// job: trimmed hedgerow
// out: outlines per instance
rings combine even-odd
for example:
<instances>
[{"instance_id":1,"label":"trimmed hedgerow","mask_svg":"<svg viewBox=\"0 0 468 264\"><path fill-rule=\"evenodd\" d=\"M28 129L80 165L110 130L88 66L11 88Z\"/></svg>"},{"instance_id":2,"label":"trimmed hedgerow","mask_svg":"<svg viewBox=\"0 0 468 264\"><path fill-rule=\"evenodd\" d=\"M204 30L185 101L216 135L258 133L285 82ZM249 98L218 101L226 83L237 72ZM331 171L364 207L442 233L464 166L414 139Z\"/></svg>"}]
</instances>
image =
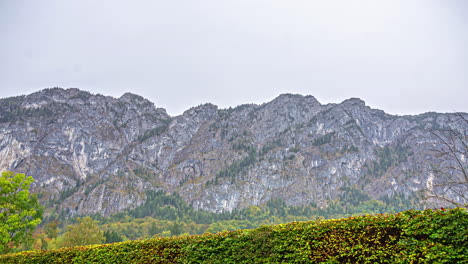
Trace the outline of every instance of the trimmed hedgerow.
<instances>
[{"instance_id":1,"label":"trimmed hedgerow","mask_svg":"<svg viewBox=\"0 0 468 264\"><path fill-rule=\"evenodd\" d=\"M251 230L241 230L196 236L190 236L133 241L112 244L67 248L55 250L32 252L25 252L0 256L0 263L468 263L468 212L464 209L457 209L443 210L406 211L396 214L371 215L332 220L322 220L266 226Z\"/></svg>"}]
</instances>

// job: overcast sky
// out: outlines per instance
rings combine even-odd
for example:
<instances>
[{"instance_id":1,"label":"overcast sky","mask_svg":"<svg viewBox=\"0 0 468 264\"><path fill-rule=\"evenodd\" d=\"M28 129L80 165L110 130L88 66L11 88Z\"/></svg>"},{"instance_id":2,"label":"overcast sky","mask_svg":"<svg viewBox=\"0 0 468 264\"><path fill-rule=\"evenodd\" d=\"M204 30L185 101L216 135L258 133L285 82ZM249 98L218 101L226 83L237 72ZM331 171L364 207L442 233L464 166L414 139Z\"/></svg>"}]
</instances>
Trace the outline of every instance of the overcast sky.
<instances>
[{"instance_id":1,"label":"overcast sky","mask_svg":"<svg viewBox=\"0 0 468 264\"><path fill-rule=\"evenodd\" d=\"M0 0L0 97L26 94L48 87L74 87L97 93L118 97L127 91L139 94L165 109L172 115L179 114L190 107L209 102L224 108L245 103L261 103L269 101L282 93L296 93L315 96L321 103L337 103L351 97L360 97L370 106L394 114L415 114L429 111L448 112L459 111L468 112L468 1L464 0L203 0L94 1L90 0L29 0Z\"/></svg>"}]
</instances>

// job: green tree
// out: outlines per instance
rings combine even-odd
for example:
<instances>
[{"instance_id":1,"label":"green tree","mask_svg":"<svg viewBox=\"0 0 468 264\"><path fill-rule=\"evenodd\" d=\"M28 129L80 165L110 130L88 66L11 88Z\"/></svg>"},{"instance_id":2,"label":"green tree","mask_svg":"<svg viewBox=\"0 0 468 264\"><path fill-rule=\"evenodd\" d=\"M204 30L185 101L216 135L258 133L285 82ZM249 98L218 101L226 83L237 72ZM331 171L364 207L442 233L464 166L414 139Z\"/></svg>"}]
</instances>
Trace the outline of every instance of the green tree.
<instances>
[{"instance_id":1,"label":"green tree","mask_svg":"<svg viewBox=\"0 0 468 264\"><path fill-rule=\"evenodd\" d=\"M104 234L105 239L105 243L112 243L119 242L123 241L123 240L122 236L117 233L118 232L112 231L105 231Z\"/></svg>"},{"instance_id":2,"label":"green tree","mask_svg":"<svg viewBox=\"0 0 468 264\"><path fill-rule=\"evenodd\" d=\"M60 223L56 220L53 221L44 226L44 230L46 235L49 239L53 239L57 238L59 230L59 228L58 227Z\"/></svg>"},{"instance_id":3,"label":"green tree","mask_svg":"<svg viewBox=\"0 0 468 264\"><path fill-rule=\"evenodd\" d=\"M182 234L183 230L183 224L181 222L175 221L174 222L172 226L171 226L169 230L171 231L171 234L176 236Z\"/></svg>"},{"instance_id":4,"label":"green tree","mask_svg":"<svg viewBox=\"0 0 468 264\"><path fill-rule=\"evenodd\" d=\"M105 240L104 232L100 229L98 225L98 221L94 221L91 217L84 217L82 218L77 218L77 223L72 225L67 226L65 234L63 235L63 239L60 246L66 247L77 246L81 246L95 244L102 244Z\"/></svg>"},{"instance_id":5,"label":"green tree","mask_svg":"<svg viewBox=\"0 0 468 264\"><path fill-rule=\"evenodd\" d=\"M158 228L156 224L154 223L156 222L152 222L150 228L149 226L148 234L150 237L153 236L161 231L160 228Z\"/></svg>"},{"instance_id":6,"label":"green tree","mask_svg":"<svg viewBox=\"0 0 468 264\"><path fill-rule=\"evenodd\" d=\"M33 177L20 173L16 173L8 171L1 172L0 183L0 253L7 253L22 243L31 242L32 234L36 227L41 221L43 209L39 203L37 197L29 192L30 186L34 181Z\"/></svg>"}]
</instances>

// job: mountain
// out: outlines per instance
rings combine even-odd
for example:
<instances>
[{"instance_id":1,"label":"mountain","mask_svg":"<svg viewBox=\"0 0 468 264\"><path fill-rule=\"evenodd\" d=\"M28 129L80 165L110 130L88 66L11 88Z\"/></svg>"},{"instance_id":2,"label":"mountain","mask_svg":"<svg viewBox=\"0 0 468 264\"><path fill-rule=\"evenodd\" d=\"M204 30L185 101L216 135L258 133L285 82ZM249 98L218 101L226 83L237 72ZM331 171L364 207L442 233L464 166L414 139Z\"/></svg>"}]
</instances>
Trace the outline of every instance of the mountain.
<instances>
[{"instance_id":1,"label":"mountain","mask_svg":"<svg viewBox=\"0 0 468 264\"><path fill-rule=\"evenodd\" d=\"M118 98L89 93L76 89L53 88L40 91L29 95L0 99L0 170L11 170L33 176L36 180L32 188L46 207L67 215L101 214L105 216L142 205L150 190L179 194L185 201L196 209L220 212L264 204L273 198L279 198L293 206L313 203L324 207L332 201L358 199L360 195L379 200L400 196L412 200L421 191L445 180L443 175L433 174L431 167L438 162L431 150L440 144L430 131L449 129L466 131L466 123L456 122L458 114L468 118L466 113L451 114L429 113L413 116L395 116L366 106L364 101L353 97L338 104L321 104L312 96L284 94L270 102L260 105L249 104L227 109L218 109L216 105L206 104L192 108L175 117L169 116L164 109L155 107L153 103L138 95L127 93Z\"/></svg>"}]
</instances>

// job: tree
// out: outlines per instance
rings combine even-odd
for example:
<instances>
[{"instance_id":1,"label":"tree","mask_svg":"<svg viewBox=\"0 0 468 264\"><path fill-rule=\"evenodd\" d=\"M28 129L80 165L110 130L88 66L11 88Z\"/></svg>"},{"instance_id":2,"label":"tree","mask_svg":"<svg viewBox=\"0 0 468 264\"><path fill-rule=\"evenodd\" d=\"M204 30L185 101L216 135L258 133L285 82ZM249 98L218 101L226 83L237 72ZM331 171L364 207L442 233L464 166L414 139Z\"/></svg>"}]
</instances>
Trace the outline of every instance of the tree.
<instances>
[{"instance_id":1,"label":"tree","mask_svg":"<svg viewBox=\"0 0 468 264\"><path fill-rule=\"evenodd\" d=\"M121 235L114 231L105 231L104 234L105 239L105 243L109 243L122 242L123 240L123 239Z\"/></svg>"},{"instance_id":2,"label":"tree","mask_svg":"<svg viewBox=\"0 0 468 264\"><path fill-rule=\"evenodd\" d=\"M44 226L45 235L50 239L53 239L57 238L59 230L59 228L58 228L60 223L56 220L54 220Z\"/></svg>"},{"instance_id":3,"label":"tree","mask_svg":"<svg viewBox=\"0 0 468 264\"><path fill-rule=\"evenodd\" d=\"M461 114L457 114L456 119L450 125L450 129L430 130L431 133L439 144L432 150L437 161L437 165L433 169L434 179L441 179L437 182L430 182L426 197L429 199L434 199L460 207L468 208L468 120L466 115Z\"/></svg>"},{"instance_id":4,"label":"tree","mask_svg":"<svg viewBox=\"0 0 468 264\"><path fill-rule=\"evenodd\" d=\"M175 221L174 221L172 226L168 229L170 230L172 235L178 236L178 235L182 234L183 230L183 224L181 222Z\"/></svg>"},{"instance_id":5,"label":"tree","mask_svg":"<svg viewBox=\"0 0 468 264\"><path fill-rule=\"evenodd\" d=\"M65 234L63 235L63 239L60 246L66 247L77 246L81 246L95 244L100 244L105 241L104 232L100 229L98 225L98 221L94 221L91 217L85 217L81 218L77 218L77 223L72 225L67 226Z\"/></svg>"},{"instance_id":6,"label":"tree","mask_svg":"<svg viewBox=\"0 0 468 264\"><path fill-rule=\"evenodd\" d=\"M16 173L8 171L1 172L0 183L0 253L5 253L9 252L15 247L22 243L30 242L32 234L36 227L41 221L43 209L39 203L37 197L29 192L30 186L35 180L31 177L21 173Z\"/></svg>"}]
</instances>

